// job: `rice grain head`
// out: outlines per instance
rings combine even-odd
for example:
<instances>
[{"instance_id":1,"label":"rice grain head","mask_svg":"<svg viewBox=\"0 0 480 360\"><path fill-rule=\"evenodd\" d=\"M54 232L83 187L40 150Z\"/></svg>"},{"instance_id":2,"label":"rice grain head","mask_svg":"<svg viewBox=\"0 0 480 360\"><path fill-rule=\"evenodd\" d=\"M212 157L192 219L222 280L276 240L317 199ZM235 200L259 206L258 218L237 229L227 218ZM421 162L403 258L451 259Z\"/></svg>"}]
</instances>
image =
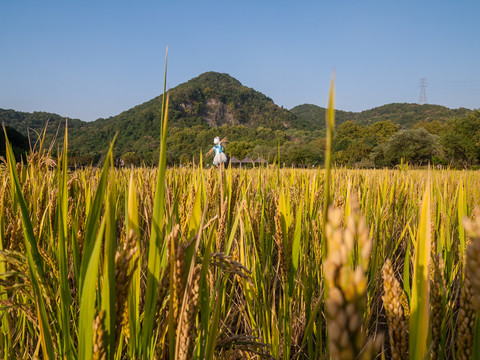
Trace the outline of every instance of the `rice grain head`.
<instances>
[{"instance_id":1,"label":"rice grain head","mask_svg":"<svg viewBox=\"0 0 480 360\"><path fill-rule=\"evenodd\" d=\"M441 256L437 255L431 263L431 308L432 344L432 350L431 355L432 359L440 358L442 335L442 324L445 314L445 309L443 303L443 294L445 293L446 285L443 273L444 269L443 260Z\"/></svg>"},{"instance_id":2,"label":"rice grain head","mask_svg":"<svg viewBox=\"0 0 480 360\"><path fill-rule=\"evenodd\" d=\"M408 324L405 318L402 303L402 295L405 296L402 288L395 277L390 259L387 259L383 267L382 272L384 284L384 294L382 298L387 318L389 334L389 339L392 355L392 359L399 360L408 359L408 340L407 336L408 332Z\"/></svg>"},{"instance_id":3,"label":"rice grain head","mask_svg":"<svg viewBox=\"0 0 480 360\"><path fill-rule=\"evenodd\" d=\"M472 352L475 323L476 314L480 312L480 222L480 208L476 207L473 212L474 221L464 217L463 222L465 229L469 235L470 241L466 250L465 258L464 277L464 282L460 298L460 307L457 319L457 357L462 360L465 359L470 359Z\"/></svg>"},{"instance_id":4,"label":"rice grain head","mask_svg":"<svg viewBox=\"0 0 480 360\"><path fill-rule=\"evenodd\" d=\"M132 229L125 241L121 250L116 252L115 261L115 274L116 278L115 282L116 296L116 302L115 306L116 314L116 321L115 328L117 342L119 340L122 329L128 333L128 313L126 307L129 289L133 274L138 264L138 256L135 260L133 266L129 271L130 262L138 250L135 233Z\"/></svg>"},{"instance_id":5,"label":"rice grain head","mask_svg":"<svg viewBox=\"0 0 480 360\"><path fill-rule=\"evenodd\" d=\"M106 351L105 347L106 343L106 336L104 323L105 319L105 311L101 310L99 314L95 318L93 325L93 360L106 360Z\"/></svg>"},{"instance_id":6,"label":"rice grain head","mask_svg":"<svg viewBox=\"0 0 480 360\"><path fill-rule=\"evenodd\" d=\"M217 240L216 244L218 252L222 252L224 248L224 245L226 241L227 225L227 214L228 214L227 210L228 198L226 197L222 205L219 210L220 213L217 234Z\"/></svg>"},{"instance_id":7,"label":"rice grain head","mask_svg":"<svg viewBox=\"0 0 480 360\"><path fill-rule=\"evenodd\" d=\"M195 340L197 336L195 319L197 314L197 308L199 297L199 284L201 269L201 265L195 265L191 286L188 293L188 301L186 304L185 314L182 319L182 323L177 327L177 341L180 341L178 360L184 360L190 359L193 353Z\"/></svg>"},{"instance_id":8,"label":"rice grain head","mask_svg":"<svg viewBox=\"0 0 480 360\"><path fill-rule=\"evenodd\" d=\"M373 358L378 354L382 341L380 336L375 340L366 338L362 331L362 317L364 313L366 300L367 281L365 275L368 268L368 263L371 247L371 242L364 217L360 213L356 197L352 195L352 211L347 219L346 228L342 230L343 213L341 209L329 207L325 231L328 244L328 250L326 259L324 263L324 271L327 287L326 309L327 313L327 324L330 355L332 359L342 359ZM355 268L351 261L354 251L356 241L358 245L359 262Z\"/></svg>"},{"instance_id":9,"label":"rice grain head","mask_svg":"<svg viewBox=\"0 0 480 360\"><path fill-rule=\"evenodd\" d=\"M473 299L470 282L469 272L465 272L464 282L460 298L460 308L459 310L456 324L457 328L457 359L462 360L470 360L471 358L473 343L473 338L476 314L473 305Z\"/></svg>"},{"instance_id":10,"label":"rice grain head","mask_svg":"<svg viewBox=\"0 0 480 360\"><path fill-rule=\"evenodd\" d=\"M477 313L480 313L480 208L476 207L473 212L474 220L470 220L466 217L463 222L465 228L470 237L471 241L466 250L466 267L465 272L468 273L471 289L470 289L472 296L472 304Z\"/></svg>"},{"instance_id":11,"label":"rice grain head","mask_svg":"<svg viewBox=\"0 0 480 360\"><path fill-rule=\"evenodd\" d=\"M278 197L274 197L275 204L274 217L275 229L275 233L274 237L277 247L278 259L281 279L285 280L287 277L286 261L284 245L284 241L283 234L282 230L281 217L278 204Z\"/></svg>"}]
</instances>

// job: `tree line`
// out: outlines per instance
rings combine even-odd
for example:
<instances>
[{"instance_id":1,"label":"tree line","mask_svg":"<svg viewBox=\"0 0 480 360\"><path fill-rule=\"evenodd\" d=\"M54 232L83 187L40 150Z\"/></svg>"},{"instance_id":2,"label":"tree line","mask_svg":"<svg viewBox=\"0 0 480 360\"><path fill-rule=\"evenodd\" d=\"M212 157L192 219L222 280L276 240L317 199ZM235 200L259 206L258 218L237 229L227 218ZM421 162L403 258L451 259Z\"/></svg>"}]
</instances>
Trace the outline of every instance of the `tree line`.
<instances>
[{"instance_id":1,"label":"tree line","mask_svg":"<svg viewBox=\"0 0 480 360\"><path fill-rule=\"evenodd\" d=\"M420 121L413 128L403 129L389 120L376 122L367 126L347 120L336 128L333 143L333 161L339 166L363 168L386 167L393 167L403 162L407 162L414 166L435 165L441 164L456 167L480 166L480 111L476 110L465 116L452 118L445 122L435 121ZM229 141L225 148L228 155L241 159L246 157L255 158L261 156L270 163L279 163L286 166L307 167L323 166L325 153L325 130L303 130L297 129L275 130L262 126L253 128L242 125L226 125L210 128L203 125L197 125L190 127L170 127L167 146L168 150L167 161L169 165L186 165L193 162L198 163L200 159L213 145L214 136L227 137ZM120 147L117 156L123 159L126 165L137 165L155 166L158 158L159 139L153 135L142 137L137 143L130 145L128 149ZM83 158L73 156L73 161L81 160L94 163L101 160L100 155L83 156Z\"/></svg>"},{"instance_id":2,"label":"tree line","mask_svg":"<svg viewBox=\"0 0 480 360\"><path fill-rule=\"evenodd\" d=\"M476 110L463 116L453 117L445 121L419 121L411 128L403 128L389 120L375 122L368 125L346 120L336 127L333 142L333 161L339 166L363 168L386 167L393 167L405 161L415 166L434 165L446 165L460 168L473 167L480 167L480 110ZM270 163L279 163L286 166L307 167L323 166L325 153L325 129L305 130L296 128L282 129L273 129L265 126L251 127L243 125L223 125L219 127L210 127L204 123L187 127L174 125L169 127L167 161L170 166L197 162L213 145L214 136L227 137L230 141L226 146L226 154L241 159L262 157ZM124 164L138 166L142 165L153 166L157 165L160 142L153 119L149 127L141 122L136 124L142 129L135 129L134 123L129 123L118 136L115 148L117 159L123 159ZM93 133L89 131L87 137L81 137L78 128L74 126L70 130L70 165L84 166L95 165L102 162L106 145L115 132L105 127ZM27 139L9 128L9 136L13 141L17 158L29 148ZM3 130L1 136L0 152L4 151ZM142 136L132 136L133 129L142 132Z\"/></svg>"}]
</instances>

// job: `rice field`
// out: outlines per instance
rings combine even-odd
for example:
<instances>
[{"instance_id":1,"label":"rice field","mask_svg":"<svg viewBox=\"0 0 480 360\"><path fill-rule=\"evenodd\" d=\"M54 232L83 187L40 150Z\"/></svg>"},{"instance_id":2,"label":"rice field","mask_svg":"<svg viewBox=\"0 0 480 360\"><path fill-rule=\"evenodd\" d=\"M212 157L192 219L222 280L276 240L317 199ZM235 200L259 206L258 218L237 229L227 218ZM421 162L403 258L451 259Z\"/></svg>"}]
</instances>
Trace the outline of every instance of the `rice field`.
<instances>
[{"instance_id":1,"label":"rice field","mask_svg":"<svg viewBox=\"0 0 480 360\"><path fill-rule=\"evenodd\" d=\"M123 358L194 359L374 359L383 355L388 359L472 359L473 345L478 346L477 316L479 303L480 214L473 209L480 201L480 177L477 172L441 170L357 170L335 169L331 171L331 204L324 224L325 170L259 168L250 170L189 168L167 169L161 182L158 169L114 169L107 158L105 168L66 171L62 157L55 171L48 156L35 156L25 165L9 163L1 169L0 238L0 293L1 315L0 350L4 358L119 359Z\"/></svg>"},{"instance_id":2,"label":"rice field","mask_svg":"<svg viewBox=\"0 0 480 360\"><path fill-rule=\"evenodd\" d=\"M288 169L275 166L245 170L226 168L204 170L202 163L190 168L166 168L166 141L168 121L168 95L164 107L159 168L114 169L113 164L113 142L102 167L68 171L68 130L59 157L54 159L41 143L25 164L16 164L10 147L0 169L0 358L45 359L441 359L480 359L480 209L480 174L473 171L433 170L409 170L407 165L397 170L351 170L330 167L329 154L333 124L333 100L329 99L326 168L315 170Z\"/></svg>"}]
</instances>

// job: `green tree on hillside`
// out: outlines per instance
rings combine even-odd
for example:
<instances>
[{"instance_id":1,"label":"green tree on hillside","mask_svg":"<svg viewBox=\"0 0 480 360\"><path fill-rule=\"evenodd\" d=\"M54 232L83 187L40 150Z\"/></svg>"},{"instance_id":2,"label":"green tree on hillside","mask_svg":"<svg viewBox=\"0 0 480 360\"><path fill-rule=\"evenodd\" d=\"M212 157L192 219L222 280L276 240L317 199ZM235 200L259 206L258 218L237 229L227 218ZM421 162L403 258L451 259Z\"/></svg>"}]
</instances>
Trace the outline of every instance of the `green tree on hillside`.
<instances>
[{"instance_id":1,"label":"green tree on hillside","mask_svg":"<svg viewBox=\"0 0 480 360\"><path fill-rule=\"evenodd\" d=\"M445 124L438 120L435 120L431 121L420 121L414 125L413 129L423 128L429 132L431 134L437 135L441 135L445 127Z\"/></svg>"},{"instance_id":2,"label":"green tree on hillside","mask_svg":"<svg viewBox=\"0 0 480 360\"><path fill-rule=\"evenodd\" d=\"M451 162L457 162L465 166L479 163L480 159L480 110L476 110L472 113L462 118L451 118L446 124L441 137L441 142L445 149L447 157Z\"/></svg>"},{"instance_id":3,"label":"green tree on hillside","mask_svg":"<svg viewBox=\"0 0 480 360\"><path fill-rule=\"evenodd\" d=\"M401 130L389 138L389 140L381 145L374 151L373 156L376 165L386 166L399 164L403 160L414 165L425 165L430 162L433 163L435 159L442 157L442 152L438 136L430 134L424 128L415 129Z\"/></svg>"},{"instance_id":4,"label":"green tree on hillside","mask_svg":"<svg viewBox=\"0 0 480 360\"><path fill-rule=\"evenodd\" d=\"M368 150L365 148L362 140L365 132L365 126L356 124L352 121L347 121L338 127L335 133L333 145L334 153L334 160L338 163L348 165L352 165L356 162L360 161Z\"/></svg>"},{"instance_id":5,"label":"green tree on hillside","mask_svg":"<svg viewBox=\"0 0 480 360\"><path fill-rule=\"evenodd\" d=\"M380 144L385 142L394 134L398 131L399 127L393 123L389 120L385 121L380 121L375 123L368 126L366 133L366 138L371 140L370 146L371 145L374 147Z\"/></svg>"},{"instance_id":6,"label":"green tree on hillside","mask_svg":"<svg viewBox=\"0 0 480 360\"><path fill-rule=\"evenodd\" d=\"M254 147L253 143L245 141L232 141L232 142L228 144L226 151L229 155L237 158L241 160L245 158L247 155Z\"/></svg>"},{"instance_id":7,"label":"green tree on hillside","mask_svg":"<svg viewBox=\"0 0 480 360\"><path fill-rule=\"evenodd\" d=\"M335 161L340 164L351 166L362 162L367 163L374 148L385 142L394 134L398 131L398 127L390 121L379 121L367 126L357 124L352 121L347 121L340 125L336 132L334 140Z\"/></svg>"}]
</instances>

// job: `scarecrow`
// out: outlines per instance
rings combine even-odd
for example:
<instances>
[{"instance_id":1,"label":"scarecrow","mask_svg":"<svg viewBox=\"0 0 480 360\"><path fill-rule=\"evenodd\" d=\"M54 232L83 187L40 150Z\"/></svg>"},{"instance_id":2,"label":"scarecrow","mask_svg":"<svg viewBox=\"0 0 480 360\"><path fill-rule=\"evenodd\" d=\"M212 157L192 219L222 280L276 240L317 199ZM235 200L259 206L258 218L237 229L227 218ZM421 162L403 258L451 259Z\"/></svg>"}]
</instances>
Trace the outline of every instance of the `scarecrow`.
<instances>
[{"instance_id":1,"label":"scarecrow","mask_svg":"<svg viewBox=\"0 0 480 360\"><path fill-rule=\"evenodd\" d=\"M221 140L218 136L214 138L214 146L207 152L206 157L207 157L214 152L215 154L213 161L213 165L218 166L227 162L229 160L228 159L224 151L223 144L229 141L227 139L226 137Z\"/></svg>"}]
</instances>

